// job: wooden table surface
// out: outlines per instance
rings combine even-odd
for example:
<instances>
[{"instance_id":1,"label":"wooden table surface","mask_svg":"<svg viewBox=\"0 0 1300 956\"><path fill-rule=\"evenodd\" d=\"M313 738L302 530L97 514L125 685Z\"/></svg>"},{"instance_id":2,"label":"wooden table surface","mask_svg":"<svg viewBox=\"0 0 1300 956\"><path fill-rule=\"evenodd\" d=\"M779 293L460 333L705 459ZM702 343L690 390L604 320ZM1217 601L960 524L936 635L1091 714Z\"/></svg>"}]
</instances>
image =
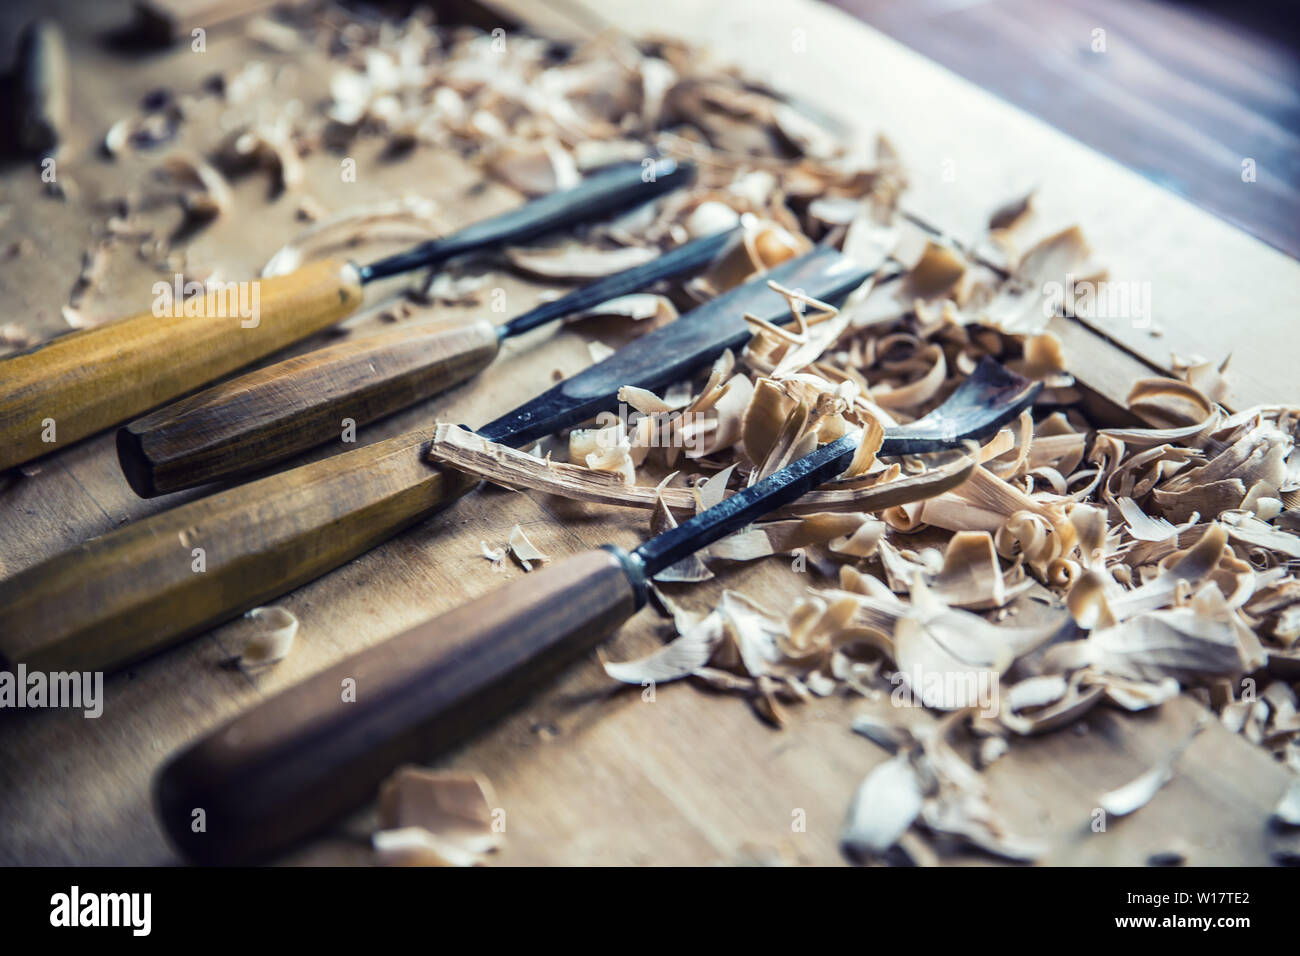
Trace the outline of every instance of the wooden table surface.
<instances>
[{"instance_id":1,"label":"wooden table surface","mask_svg":"<svg viewBox=\"0 0 1300 956\"><path fill-rule=\"evenodd\" d=\"M913 206L960 233L1026 178L1043 182L1046 222L1082 221L1113 273L1151 280L1167 333L1158 343L1141 331L1057 323L1088 386L1121 399L1130 380L1168 362L1170 348L1234 355L1236 405L1294 397L1294 347L1245 343L1223 320L1231 317L1277 331L1297 310L1297 263L1049 129L835 10L803 0L774 4L550 0L521 6L538 31L590 30L603 16L633 31L676 32L765 73L770 80L897 138L914 173ZM683 684L662 686L651 703L635 688L612 687L592 655L551 688L435 765L476 769L492 779L508 824L502 864L838 863L838 829L856 785L884 754L848 729L851 716L865 709L889 710L888 699L833 698L794 708L790 725L778 731L759 721L743 700ZM162 864L176 861L150 813L149 778L166 755L264 696L433 614L498 587L523 571L490 572L479 542L500 545L516 522L553 558L606 541L632 546L644 536L644 517L542 496L485 489L278 602L299 617L302 629L290 658L256 676L224 668L239 624L225 625L106 680L106 711L97 721L58 711L4 713L0 722L0 863ZM1174 779L1144 810L1096 835L1087 826L1098 795L1147 769L1187 733L1202 709L1188 697L1133 716L1098 710L1074 730L1021 742L987 773L994 799L1021 832L1050 840L1049 862L1141 865L1151 853L1179 847L1194 864L1263 863L1296 841L1266 826L1288 774L1267 755L1215 723L1190 746ZM38 6L63 18L74 57L74 135L59 168L81 191L67 203L44 196L29 167L12 165L0 177L0 251L26 237L34 251L0 265L0 288L12 319L52 335L103 201L143 176L154 157L106 163L94 152L106 126L155 87L193 88L208 74L256 59L294 66L279 93L286 97L321 90L329 69L321 57L254 51L238 31L213 32L206 52L123 53L102 39L128 15L125 1L80 5L55 0ZM129 492L106 434L44 459L38 473L0 490L0 575L9 575L75 543L191 496L142 501ZM449 228L511 206L519 198L501 185L478 190L479 173L456 158L425 150L384 163L374 142L358 149L358 182L340 188L337 156L310 155L305 189L331 210L410 193L436 200ZM430 420L482 423L589 363L589 329L539 330L507 345L500 359L475 381L360 432L366 443ZM235 186L240 214L220 219L189 242L190 261L220 267L225 278L253 274L298 229L291 196L268 204L265 181L254 175ZM798 588L782 568L756 561L682 595L688 606L706 607L723 587L737 587L776 604ZM368 862L369 808L284 859L300 863ZM155 277L128 256L113 266L87 308L109 315L137 310ZM656 647L669 626L646 609L605 646L611 659L627 659ZM503 271L491 274L515 313L533 304L543 289ZM788 53L793 27L808 31L818 71ZM957 188L928 173L951 155L962 158ZM520 5L493 3L488 16L520 18ZM600 339L618 346L618 329L599 327Z\"/></svg>"},{"instance_id":2,"label":"wooden table surface","mask_svg":"<svg viewBox=\"0 0 1300 956\"><path fill-rule=\"evenodd\" d=\"M835 0L835 4L881 31L1148 178L1291 255L1300 255L1300 34L1275 0L985 0L955 3L950 0ZM1254 163L1255 182L1242 183L1242 163Z\"/></svg>"}]
</instances>

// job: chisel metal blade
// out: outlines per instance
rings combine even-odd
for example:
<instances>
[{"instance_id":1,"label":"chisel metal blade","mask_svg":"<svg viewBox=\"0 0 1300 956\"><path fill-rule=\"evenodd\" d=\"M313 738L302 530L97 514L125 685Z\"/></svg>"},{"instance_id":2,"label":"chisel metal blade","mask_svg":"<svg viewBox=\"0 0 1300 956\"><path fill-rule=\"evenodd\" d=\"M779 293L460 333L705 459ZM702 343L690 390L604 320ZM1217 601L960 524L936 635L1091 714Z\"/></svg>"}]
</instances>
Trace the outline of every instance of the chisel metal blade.
<instances>
[{"instance_id":1,"label":"chisel metal blade","mask_svg":"<svg viewBox=\"0 0 1300 956\"><path fill-rule=\"evenodd\" d=\"M751 280L618 350L615 354L554 387L478 430L479 435L516 448L615 408L618 389L629 384L655 391L687 377L728 350L739 350L753 333L743 316L747 312L780 324L790 319L787 300L768 286L770 280L831 304L838 304L872 275L873 271L832 248L821 247Z\"/></svg>"},{"instance_id":2,"label":"chisel metal blade","mask_svg":"<svg viewBox=\"0 0 1300 956\"><path fill-rule=\"evenodd\" d=\"M915 422L887 428L879 455L896 455L927 453L958 445L961 441L985 439L1019 416L1037 396L1043 386L1014 373L992 358L984 356L972 372L942 404Z\"/></svg>"},{"instance_id":3,"label":"chisel metal blade","mask_svg":"<svg viewBox=\"0 0 1300 956\"><path fill-rule=\"evenodd\" d=\"M850 465L862 435L855 431L817 449L755 484L732 495L681 524L650 539L632 552L633 558L640 562L647 579L698 550L747 525L766 514L794 501L807 492L836 477Z\"/></svg>"},{"instance_id":4,"label":"chisel metal blade","mask_svg":"<svg viewBox=\"0 0 1300 956\"><path fill-rule=\"evenodd\" d=\"M851 462L861 436L856 431L823 446L759 482L644 543L633 553L648 578L692 553L790 502L840 474ZM1030 407L1042 386L1017 375L986 356L943 404L913 424L887 429L880 453L889 455L931 452L943 447L954 447L964 440L986 437Z\"/></svg>"}]
</instances>

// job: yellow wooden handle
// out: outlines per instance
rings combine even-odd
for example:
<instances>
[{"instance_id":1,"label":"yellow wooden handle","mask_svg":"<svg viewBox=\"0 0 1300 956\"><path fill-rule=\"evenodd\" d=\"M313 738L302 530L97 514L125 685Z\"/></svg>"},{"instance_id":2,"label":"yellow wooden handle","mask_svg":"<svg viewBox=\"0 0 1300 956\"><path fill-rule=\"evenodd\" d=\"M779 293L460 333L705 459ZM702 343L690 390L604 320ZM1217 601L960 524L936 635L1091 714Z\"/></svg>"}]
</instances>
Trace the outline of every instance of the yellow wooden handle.
<instances>
[{"instance_id":1,"label":"yellow wooden handle","mask_svg":"<svg viewBox=\"0 0 1300 956\"><path fill-rule=\"evenodd\" d=\"M173 508L111 531L0 582L0 667L22 663L34 670L108 671L164 648L316 578L373 547L473 487L476 482L460 472L438 469L422 459L435 427L416 430Z\"/></svg>"},{"instance_id":2,"label":"yellow wooden handle","mask_svg":"<svg viewBox=\"0 0 1300 956\"><path fill-rule=\"evenodd\" d=\"M0 470L18 465L136 416L331 325L358 307L362 297L360 276L354 266L342 260L324 260L283 276L222 285L184 302L156 285L153 310L58 338L41 347L0 360Z\"/></svg>"}]
</instances>

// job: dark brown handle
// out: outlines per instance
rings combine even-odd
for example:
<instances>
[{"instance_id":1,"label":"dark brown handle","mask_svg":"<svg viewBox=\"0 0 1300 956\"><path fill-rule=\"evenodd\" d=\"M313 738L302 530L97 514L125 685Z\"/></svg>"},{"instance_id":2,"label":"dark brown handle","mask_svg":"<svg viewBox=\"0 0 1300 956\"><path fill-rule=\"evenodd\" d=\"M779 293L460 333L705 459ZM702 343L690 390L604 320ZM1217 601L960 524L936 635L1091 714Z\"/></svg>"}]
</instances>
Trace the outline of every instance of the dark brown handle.
<instances>
[{"instance_id":1,"label":"dark brown handle","mask_svg":"<svg viewBox=\"0 0 1300 956\"><path fill-rule=\"evenodd\" d=\"M519 702L522 697L633 614L644 591L635 567L624 552L597 548L528 575L507 586L349 658L261 703L175 757L160 771L156 783L157 810L164 827L183 854L198 863L233 864L259 860L317 830L347 810L371 798L384 777L401 763L424 759L460 741Z\"/></svg>"},{"instance_id":2,"label":"dark brown handle","mask_svg":"<svg viewBox=\"0 0 1300 956\"><path fill-rule=\"evenodd\" d=\"M498 335L492 322L480 321L403 328L352 339L257 370L212 387L130 423L118 432L118 457L130 485L141 497L152 497L258 471L326 441L342 439L347 419L357 427L409 406L472 376L492 361L498 350Z\"/></svg>"},{"instance_id":3,"label":"dark brown handle","mask_svg":"<svg viewBox=\"0 0 1300 956\"><path fill-rule=\"evenodd\" d=\"M16 94L17 141L20 148L39 156L55 156L67 126L70 85L66 47L61 29L51 20L39 20L30 24L20 36L12 81Z\"/></svg>"},{"instance_id":4,"label":"dark brown handle","mask_svg":"<svg viewBox=\"0 0 1300 956\"><path fill-rule=\"evenodd\" d=\"M312 263L288 275L229 284L183 302L170 298L164 282L156 310L56 338L47 344L0 360L0 470L21 464L130 419L321 330L353 311L363 298L357 268L338 259Z\"/></svg>"},{"instance_id":5,"label":"dark brown handle","mask_svg":"<svg viewBox=\"0 0 1300 956\"><path fill-rule=\"evenodd\" d=\"M32 670L108 671L157 651L308 582L369 549L473 487L475 482L460 473L438 469L422 459L433 429L414 431L178 506L93 539L0 582L0 664L24 663Z\"/></svg>"}]
</instances>

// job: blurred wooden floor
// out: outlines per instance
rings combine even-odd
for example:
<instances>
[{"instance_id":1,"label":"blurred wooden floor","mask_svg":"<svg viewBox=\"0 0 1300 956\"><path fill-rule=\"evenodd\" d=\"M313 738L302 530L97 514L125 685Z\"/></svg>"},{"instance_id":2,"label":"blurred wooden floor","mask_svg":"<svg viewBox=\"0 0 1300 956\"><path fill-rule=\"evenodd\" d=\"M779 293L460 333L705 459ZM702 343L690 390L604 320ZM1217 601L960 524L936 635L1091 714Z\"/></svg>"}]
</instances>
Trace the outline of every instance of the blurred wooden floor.
<instances>
[{"instance_id":1,"label":"blurred wooden floor","mask_svg":"<svg viewBox=\"0 0 1300 956\"><path fill-rule=\"evenodd\" d=\"M830 0L877 29L1150 179L1291 255L1300 257L1300 9L1292 0L852 0ZM1242 181L1242 162L1254 159L1256 182ZM1104 29L1105 52L1094 52L1094 34Z\"/></svg>"}]
</instances>

